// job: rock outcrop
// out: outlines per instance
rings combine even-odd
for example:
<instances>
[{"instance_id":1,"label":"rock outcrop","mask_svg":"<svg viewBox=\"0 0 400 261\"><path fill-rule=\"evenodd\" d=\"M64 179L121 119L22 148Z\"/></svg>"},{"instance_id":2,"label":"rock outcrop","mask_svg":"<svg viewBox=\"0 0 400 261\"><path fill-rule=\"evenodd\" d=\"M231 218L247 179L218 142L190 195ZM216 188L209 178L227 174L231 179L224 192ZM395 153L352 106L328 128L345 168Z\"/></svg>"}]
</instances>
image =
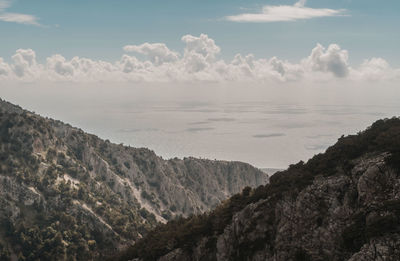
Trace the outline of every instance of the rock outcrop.
<instances>
[{"instance_id":1,"label":"rock outcrop","mask_svg":"<svg viewBox=\"0 0 400 261\"><path fill-rule=\"evenodd\" d=\"M219 261L242 260L254 261L269 260L277 261L296 260L400 260L400 119L395 118L378 121L366 130L356 135L341 138L323 154L316 155L306 163L301 162L290 166L288 170L277 173L270 178L270 183L255 189L245 188L241 194L237 194L208 214L170 222L156 229L119 256L119 260L198 261L202 260Z\"/></svg>"},{"instance_id":2,"label":"rock outcrop","mask_svg":"<svg viewBox=\"0 0 400 261\"><path fill-rule=\"evenodd\" d=\"M257 186L266 182L267 175L246 163L218 161L191 158L164 160L149 149L137 148L114 144L58 121L41 117L2 100L0 101L0 260L90 260L113 254L117 250L134 242L143 236L160 222L165 222L177 216L186 216L207 211L246 186Z\"/></svg>"}]
</instances>

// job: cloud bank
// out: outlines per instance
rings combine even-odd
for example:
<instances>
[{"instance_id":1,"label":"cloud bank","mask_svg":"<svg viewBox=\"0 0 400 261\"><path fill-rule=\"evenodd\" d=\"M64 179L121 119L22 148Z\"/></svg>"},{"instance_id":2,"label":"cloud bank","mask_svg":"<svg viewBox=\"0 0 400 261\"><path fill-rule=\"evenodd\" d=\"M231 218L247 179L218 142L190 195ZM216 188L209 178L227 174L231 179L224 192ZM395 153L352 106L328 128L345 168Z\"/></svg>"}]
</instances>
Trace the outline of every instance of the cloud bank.
<instances>
[{"instance_id":1,"label":"cloud bank","mask_svg":"<svg viewBox=\"0 0 400 261\"><path fill-rule=\"evenodd\" d=\"M255 13L247 13L236 15L226 17L226 20L236 22L253 22L257 23L274 22L284 22L316 18L325 17L329 17L342 15L346 11L343 9L339 9L339 10L323 8L321 9L305 7L306 0L301 0L293 5L285 5L273 6L267 5L262 8L261 12Z\"/></svg>"},{"instance_id":2,"label":"cloud bank","mask_svg":"<svg viewBox=\"0 0 400 261\"><path fill-rule=\"evenodd\" d=\"M127 45L122 48L126 53L118 60L113 62L77 57L68 60L59 53L46 58L44 63L37 62L36 53L31 49L18 49L9 62L0 57L0 80L33 82L38 81L65 81L82 82L93 81L164 82L249 82L268 83L272 82L329 81L335 79L358 81L400 81L400 69L391 67L383 58L373 58L366 60L360 65L352 68L348 63L349 53L336 44L332 44L327 47L317 44L311 51L310 55L302 59L295 64L275 57L269 58L257 58L251 54L243 55L238 53L230 62L217 58L222 49L204 33L199 36L185 35L180 39L186 44L183 52L172 51L163 43L146 43L139 45ZM130 53L137 53L145 57L140 59Z\"/></svg>"},{"instance_id":3,"label":"cloud bank","mask_svg":"<svg viewBox=\"0 0 400 261\"><path fill-rule=\"evenodd\" d=\"M0 21L7 22L12 22L22 24L33 25L40 26L40 23L38 22L38 18L32 15L27 14L15 13L8 12L5 10L11 6L11 5L10 1L6 0L0 0Z\"/></svg>"}]
</instances>

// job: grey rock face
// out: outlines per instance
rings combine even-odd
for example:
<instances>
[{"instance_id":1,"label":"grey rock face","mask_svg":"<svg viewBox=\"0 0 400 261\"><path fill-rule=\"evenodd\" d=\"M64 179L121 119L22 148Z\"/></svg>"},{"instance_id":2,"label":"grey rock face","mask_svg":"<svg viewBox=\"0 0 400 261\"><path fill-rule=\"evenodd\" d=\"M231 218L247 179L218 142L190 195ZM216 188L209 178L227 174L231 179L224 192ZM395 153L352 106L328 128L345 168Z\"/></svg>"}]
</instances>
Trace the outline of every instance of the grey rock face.
<instances>
[{"instance_id":1,"label":"grey rock face","mask_svg":"<svg viewBox=\"0 0 400 261\"><path fill-rule=\"evenodd\" d=\"M343 247L343 234L354 222L353 217L372 206L381 204L383 200L392 200L399 199L400 195L399 187L400 177L394 170L386 166L384 159L388 154L382 154L358 158L349 176L339 172L332 176L316 178L312 184L301 191L296 198L285 196L272 207L268 198L248 205L240 211L234 214L231 221L221 234L217 236L216 250L213 260L223 261L236 260L249 260L253 261L266 260L388 260L400 260L400 234L396 232L392 234L375 237L367 242L355 253L351 255ZM200 242L191 255L181 250L176 250L158 260L200 260L212 250L208 248L202 248ZM371 211L366 217L367 227L370 221L384 216L399 219L397 215L389 211L377 213ZM269 237L274 234L273 240Z\"/></svg>"},{"instance_id":2,"label":"grey rock face","mask_svg":"<svg viewBox=\"0 0 400 261\"><path fill-rule=\"evenodd\" d=\"M264 173L248 164L237 162L216 161L191 158L164 160L152 151L144 148L135 148L114 144L58 121L43 118L4 101L0 101L0 221L7 229L0 228L0 260L5 256L17 256L20 252L26 259L30 252L35 253L27 260L34 260L43 254L47 240L55 243L51 249L57 249L57 256L52 258L60 260L77 257L79 252L89 254L80 256L83 260L97 259L135 242L160 222L164 222L176 216L186 216L207 211L246 186L256 186L266 183L267 177ZM24 252L23 242L32 247L31 251ZM79 230L79 235L69 235Z\"/></svg>"},{"instance_id":3,"label":"grey rock face","mask_svg":"<svg viewBox=\"0 0 400 261\"><path fill-rule=\"evenodd\" d=\"M219 261L240 260L254 261L269 260L274 261L299 260L400 260L400 158L398 152L400 141L400 119L393 119L378 122L361 134L342 138L324 154L317 155L307 163L294 164L287 170L276 174L270 177L270 184L234 196L225 204L220 206L201 223L191 220L182 222L182 226L192 231L192 241L188 243L178 243L171 247L157 247L158 253L141 254L143 247L142 242L146 244L151 252L152 240L145 238L131 249L131 254L144 260L180 260L184 261L195 260L215 260ZM169 232L168 226L155 232L159 235L170 235L172 240L177 241L191 237L183 232L179 235ZM170 226L179 232L179 227Z\"/></svg>"},{"instance_id":4,"label":"grey rock face","mask_svg":"<svg viewBox=\"0 0 400 261\"><path fill-rule=\"evenodd\" d=\"M362 247L359 252L355 253L348 261L358 261L381 260L399 260L400 254L400 236L398 233L396 234L384 236L377 238L372 239L371 241L364 245Z\"/></svg>"}]
</instances>

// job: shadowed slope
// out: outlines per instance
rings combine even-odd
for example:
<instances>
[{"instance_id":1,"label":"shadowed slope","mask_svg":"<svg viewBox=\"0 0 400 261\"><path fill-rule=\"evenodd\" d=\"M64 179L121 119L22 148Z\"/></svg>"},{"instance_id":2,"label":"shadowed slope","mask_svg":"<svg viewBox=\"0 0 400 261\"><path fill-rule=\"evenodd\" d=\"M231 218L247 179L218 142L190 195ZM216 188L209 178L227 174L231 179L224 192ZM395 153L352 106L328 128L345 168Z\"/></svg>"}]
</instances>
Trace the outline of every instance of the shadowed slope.
<instances>
[{"instance_id":1,"label":"shadowed slope","mask_svg":"<svg viewBox=\"0 0 400 261\"><path fill-rule=\"evenodd\" d=\"M400 119L394 118L378 121L366 130L358 134L340 138L336 144L328 149L325 153L316 155L306 163L301 162L290 166L288 170L277 173L270 178L270 183L255 189L247 188L239 194L233 196L208 214L175 220L156 228L134 246L120 255L119 260L181 260L365 260L373 260L377 256L391 260L399 260L400 253Z\"/></svg>"}]
</instances>

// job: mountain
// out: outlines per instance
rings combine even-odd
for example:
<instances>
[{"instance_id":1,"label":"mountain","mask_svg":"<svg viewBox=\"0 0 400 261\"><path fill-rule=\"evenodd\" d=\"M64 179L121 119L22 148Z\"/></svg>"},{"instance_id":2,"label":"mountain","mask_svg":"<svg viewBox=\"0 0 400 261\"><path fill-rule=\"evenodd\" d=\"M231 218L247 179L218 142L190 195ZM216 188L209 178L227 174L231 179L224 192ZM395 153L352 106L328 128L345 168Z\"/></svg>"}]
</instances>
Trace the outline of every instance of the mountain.
<instances>
[{"instance_id":1,"label":"mountain","mask_svg":"<svg viewBox=\"0 0 400 261\"><path fill-rule=\"evenodd\" d=\"M248 187L224 202L210 213L174 220L157 228L113 260L127 260L192 261L207 260L211 261L244 260L250 261L263 260L283 261L288 260L400 260L400 119L394 118L377 121L366 130L355 135L343 136L323 154L316 155L306 163L300 162L270 177L270 183L253 189Z\"/></svg>"},{"instance_id":2,"label":"mountain","mask_svg":"<svg viewBox=\"0 0 400 261\"><path fill-rule=\"evenodd\" d=\"M245 163L220 161L190 158L165 160L158 156L151 150L114 144L58 121L42 117L5 101L0 100L0 260L97 260L133 243L157 225L178 216L185 217L207 211L246 186L257 186L266 182L267 176L261 171Z\"/></svg>"}]
</instances>

